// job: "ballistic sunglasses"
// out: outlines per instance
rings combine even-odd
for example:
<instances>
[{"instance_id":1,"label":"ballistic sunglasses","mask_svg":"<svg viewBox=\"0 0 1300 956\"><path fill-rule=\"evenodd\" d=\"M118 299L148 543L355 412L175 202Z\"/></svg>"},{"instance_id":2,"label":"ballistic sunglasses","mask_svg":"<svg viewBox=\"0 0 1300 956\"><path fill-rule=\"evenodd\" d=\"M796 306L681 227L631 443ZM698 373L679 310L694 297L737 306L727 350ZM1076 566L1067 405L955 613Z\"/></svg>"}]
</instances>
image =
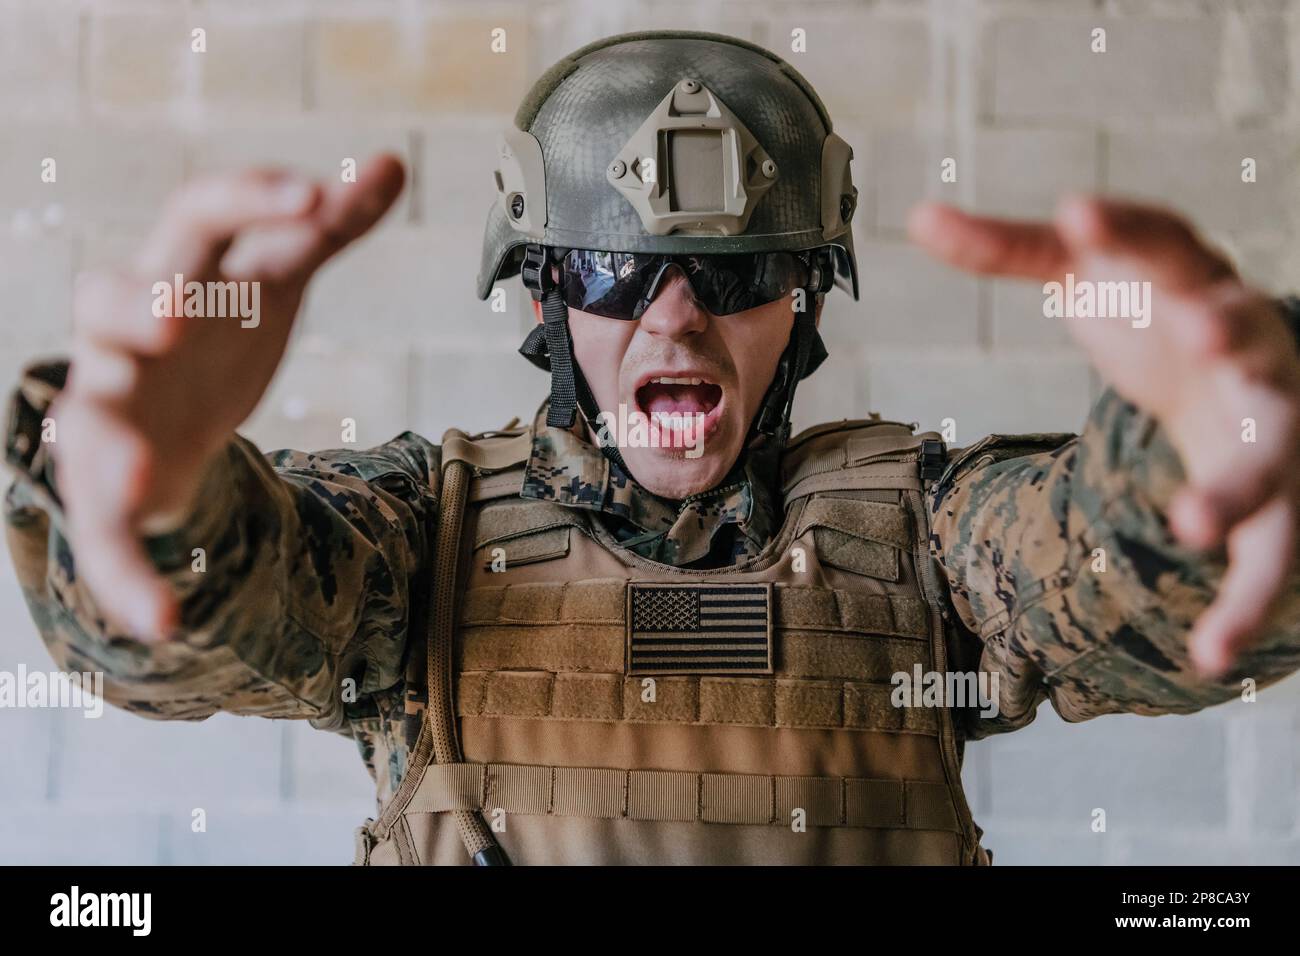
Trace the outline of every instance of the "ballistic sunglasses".
<instances>
[{"instance_id":1,"label":"ballistic sunglasses","mask_svg":"<svg viewBox=\"0 0 1300 956\"><path fill-rule=\"evenodd\" d=\"M700 304L713 315L730 315L779 300L798 288L811 288L818 293L830 285L832 268L829 259L823 263L822 250L736 254L688 255L613 252L571 249L558 258L559 288L566 306L604 317L626 320L638 320L655 297L665 273L675 265L684 274Z\"/></svg>"}]
</instances>

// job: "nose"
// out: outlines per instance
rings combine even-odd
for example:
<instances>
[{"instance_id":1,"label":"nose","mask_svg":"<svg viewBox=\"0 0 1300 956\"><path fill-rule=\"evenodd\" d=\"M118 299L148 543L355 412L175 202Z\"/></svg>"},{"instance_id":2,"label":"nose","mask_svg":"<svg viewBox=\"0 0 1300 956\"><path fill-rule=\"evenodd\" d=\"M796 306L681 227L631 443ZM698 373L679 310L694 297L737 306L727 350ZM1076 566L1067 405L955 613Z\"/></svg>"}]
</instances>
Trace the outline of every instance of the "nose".
<instances>
[{"instance_id":1,"label":"nose","mask_svg":"<svg viewBox=\"0 0 1300 956\"><path fill-rule=\"evenodd\" d=\"M707 310L699 303L689 282L679 266L671 264L660 278L654 297L641 316L639 322L640 328L652 334L678 341L688 335L701 333L707 328L709 316Z\"/></svg>"}]
</instances>

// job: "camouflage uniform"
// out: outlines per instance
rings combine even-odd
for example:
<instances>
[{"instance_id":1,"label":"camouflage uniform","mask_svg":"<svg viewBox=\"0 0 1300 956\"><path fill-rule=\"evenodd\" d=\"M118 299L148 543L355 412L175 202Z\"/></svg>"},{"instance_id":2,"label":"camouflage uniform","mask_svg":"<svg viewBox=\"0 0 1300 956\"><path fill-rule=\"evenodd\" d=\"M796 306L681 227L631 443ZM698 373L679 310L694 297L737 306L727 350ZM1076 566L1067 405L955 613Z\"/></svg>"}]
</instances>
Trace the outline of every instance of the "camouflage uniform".
<instances>
[{"instance_id":1,"label":"camouflage uniform","mask_svg":"<svg viewBox=\"0 0 1300 956\"><path fill-rule=\"evenodd\" d=\"M212 465L193 513L180 532L148 540L150 555L182 596L182 631L173 642L151 648L108 629L80 580L65 537L52 460L40 439L40 422L65 377L65 366L51 365L32 368L10 406L6 460L19 471L4 503L7 533L25 598L47 646L62 669L105 671L108 701L149 718L199 720L218 711L307 720L355 739L385 804L405 773L410 744L403 725L404 669L413 604L438 597L421 593L428 561L432 474L439 468L439 447L409 431L374 449L262 454L238 437ZM1045 697L1065 720L1076 721L1107 713L1188 713L1237 695L1246 676L1265 686L1300 667L1300 589L1292 589L1272 631L1220 681L1203 681L1191 669L1184 640L1191 623L1211 599L1224 567L1223 555L1194 555L1173 542L1161 515L1182 476L1176 454L1155 422L1107 391L1080 435L993 436L950 456L946 472L927 494L932 520L931 552L946 573L957 667L977 667L999 676L999 714L986 719L969 712L963 735L970 739L1025 726ZM619 473L588 442L546 424L538 417L523 495L597 512L625 545L657 561L707 568L732 564L770 538L778 492L762 462L753 462L716 490L674 503L653 496ZM208 558L205 573L191 571L191 551L202 546ZM357 698L346 702L340 688L353 677ZM1106 571L1094 573L1096 548L1106 552Z\"/></svg>"}]
</instances>

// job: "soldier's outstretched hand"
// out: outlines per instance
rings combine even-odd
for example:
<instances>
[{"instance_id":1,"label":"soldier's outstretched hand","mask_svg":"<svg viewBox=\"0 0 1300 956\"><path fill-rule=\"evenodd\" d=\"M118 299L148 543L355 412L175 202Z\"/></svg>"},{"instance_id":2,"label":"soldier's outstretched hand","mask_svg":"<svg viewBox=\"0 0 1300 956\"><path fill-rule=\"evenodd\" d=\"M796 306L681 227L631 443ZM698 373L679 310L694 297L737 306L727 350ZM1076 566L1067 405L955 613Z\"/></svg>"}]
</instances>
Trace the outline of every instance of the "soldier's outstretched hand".
<instances>
[{"instance_id":1,"label":"soldier's outstretched hand","mask_svg":"<svg viewBox=\"0 0 1300 956\"><path fill-rule=\"evenodd\" d=\"M67 531L80 575L106 615L121 628L146 641L171 632L178 620L174 598L141 549L141 535L167 529L190 508L208 464L258 403L280 361L309 278L329 257L374 226L401 192L405 172L397 158L381 154L362 169L355 182L326 186L286 171L254 170L192 182L174 194L134 261L126 268L80 275L74 295L74 338L68 384L50 411L58 432L53 446L58 490L67 514Z\"/></svg>"},{"instance_id":2,"label":"soldier's outstretched hand","mask_svg":"<svg viewBox=\"0 0 1300 956\"><path fill-rule=\"evenodd\" d=\"M1016 222L969 215L949 206L928 202L913 209L908 232L923 248L949 264L977 273L1019 277L1062 286L1044 286L1045 295L1078 290L1060 314L1099 372L1119 394L1157 418L1180 455L1188 481L1169 506L1170 526L1183 544L1201 549L1226 544L1229 564L1215 601L1200 617L1189 639L1192 660L1205 675L1220 675L1259 632L1287 580L1294 556L1300 485L1300 357L1275 301L1243 284L1225 258L1207 246L1184 220L1166 210L1088 197L1063 200L1052 222ZM1106 302L1127 300L1129 315L1104 315Z\"/></svg>"}]
</instances>

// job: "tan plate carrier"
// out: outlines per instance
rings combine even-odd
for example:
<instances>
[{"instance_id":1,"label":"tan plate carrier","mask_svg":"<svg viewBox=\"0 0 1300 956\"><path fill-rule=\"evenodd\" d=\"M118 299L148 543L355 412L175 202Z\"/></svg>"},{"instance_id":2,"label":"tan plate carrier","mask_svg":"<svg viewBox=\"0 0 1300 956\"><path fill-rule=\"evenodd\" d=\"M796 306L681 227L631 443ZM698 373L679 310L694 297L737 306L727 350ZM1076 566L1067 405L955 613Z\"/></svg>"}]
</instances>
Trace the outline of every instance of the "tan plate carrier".
<instances>
[{"instance_id":1,"label":"tan plate carrier","mask_svg":"<svg viewBox=\"0 0 1300 956\"><path fill-rule=\"evenodd\" d=\"M519 497L531 437L527 429L470 437L456 430L445 435L427 653L413 655L433 691L405 777L391 802L358 832L358 864L463 864L495 841L513 863L568 864L987 864L961 787L959 749L949 709L893 706L891 675L945 670L947 657L939 579L927 553L928 527L918 460L921 441L939 436L872 419L819 426L792 439L781 466L786 514L779 533L759 556L726 570L692 571L656 564L619 547L590 511ZM629 591L639 585L724 585L768 593L771 672L694 673L689 662L674 673L628 673Z\"/></svg>"}]
</instances>

